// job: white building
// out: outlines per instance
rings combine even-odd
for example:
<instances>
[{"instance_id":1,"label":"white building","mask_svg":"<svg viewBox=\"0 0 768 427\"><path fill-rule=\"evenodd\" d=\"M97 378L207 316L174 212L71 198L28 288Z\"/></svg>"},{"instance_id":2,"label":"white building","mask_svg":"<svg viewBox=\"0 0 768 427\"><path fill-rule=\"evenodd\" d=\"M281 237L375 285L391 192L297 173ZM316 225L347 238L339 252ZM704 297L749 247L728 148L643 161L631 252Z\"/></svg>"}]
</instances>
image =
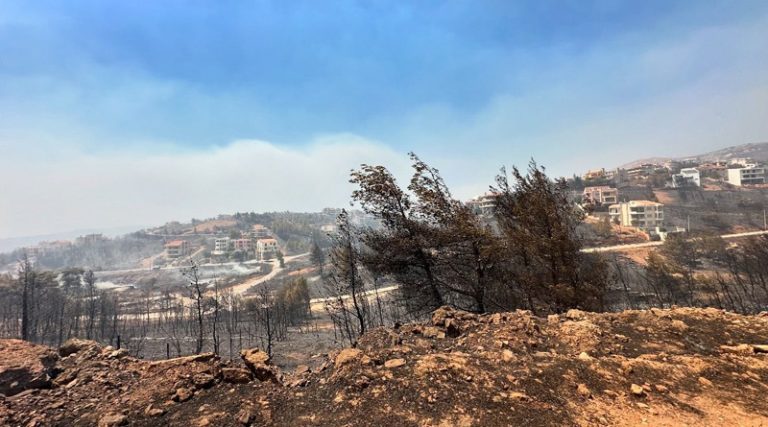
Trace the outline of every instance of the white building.
<instances>
[{"instance_id":1,"label":"white building","mask_svg":"<svg viewBox=\"0 0 768 427\"><path fill-rule=\"evenodd\" d=\"M484 194L466 202L466 205L472 209L472 211L479 215L491 216L494 212L499 194L492 192L486 192Z\"/></svg>"},{"instance_id":2,"label":"white building","mask_svg":"<svg viewBox=\"0 0 768 427\"><path fill-rule=\"evenodd\" d=\"M251 236L256 239L270 237L270 231L268 228L261 224L254 224L252 227Z\"/></svg>"},{"instance_id":3,"label":"white building","mask_svg":"<svg viewBox=\"0 0 768 427\"><path fill-rule=\"evenodd\" d=\"M609 208L609 214L612 221L617 221L623 226L628 226L639 228L648 231L663 226L664 220L663 204L644 200L636 200L612 205Z\"/></svg>"},{"instance_id":4,"label":"white building","mask_svg":"<svg viewBox=\"0 0 768 427\"><path fill-rule=\"evenodd\" d=\"M261 239L257 241L256 246L256 254L258 259L263 260L268 259L273 257L277 254L278 250L278 245L276 240L271 238L266 239Z\"/></svg>"},{"instance_id":5,"label":"white building","mask_svg":"<svg viewBox=\"0 0 768 427\"><path fill-rule=\"evenodd\" d=\"M165 246L166 256L169 258L178 258L183 256L187 254L189 250L189 245L187 241L181 240L174 240L166 243Z\"/></svg>"},{"instance_id":6,"label":"white building","mask_svg":"<svg viewBox=\"0 0 768 427\"><path fill-rule=\"evenodd\" d=\"M590 203L594 205L613 204L618 203L618 190L607 186L593 186L585 188L582 194L582 199L584 203Z\"/></svg>"},{"instance_id":7,"label":"white building","mask_svg":"<svg viewBox=\"0 0 768 427\"><path fill-rule=\"evenodd\" d=\"M751 166L753 167L737 168L729 168L727 172L727 182L736 186L759 184L765 184L765 168L760 166Z\"/></svg>"},{"instance_id":8,"label":"white building","mask_svg":"<svg viewBox=\"0 0 768 427\"><path fill-rule=\"evenodd\" d=\"M229 251L230 245L230 237L224 237L222 238L216 238L214 241L214 249L213 254L218 255L224 254Z\"/></svg>"},{"instance_id":9,"label":"white building","mask_svg":"<svg viewBox=\"0 0 768 427\"><path fill-rule=\"evenodd\" d=\"M680 173L672 175L672 185L674 188L687 187L693 186L700 187L701 186L700 177L700 172L695 168L684 168L680 170Z\"/></svg>"}]
</instances>

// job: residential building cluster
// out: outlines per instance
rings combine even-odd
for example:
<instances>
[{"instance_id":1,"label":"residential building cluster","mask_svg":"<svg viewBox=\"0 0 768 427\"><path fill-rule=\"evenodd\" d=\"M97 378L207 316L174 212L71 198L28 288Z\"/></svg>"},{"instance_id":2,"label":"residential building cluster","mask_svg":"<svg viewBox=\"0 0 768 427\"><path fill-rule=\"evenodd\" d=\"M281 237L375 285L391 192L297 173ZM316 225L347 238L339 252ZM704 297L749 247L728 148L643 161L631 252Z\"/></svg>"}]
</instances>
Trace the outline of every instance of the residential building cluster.
<instances>
[{"instance_id":1,"label":"residential building cluster","mask_svg":"<svg viewBox=\"0 0 768 427\"><path fill-rule=\"evenodd\" d=\"M229 236L219 235L208 241L211 256L219 260L231 258L239 260L252 259L264 260L274 258L280 250L278 242L273 236L271 231L263 225L255 223L249 231L233 233ZM167 258L173 259L191 255L190 241L182 239L175 239L165 243L165 254ZM220 233L225 233L224 229Z\"/></svg>"}]
</instances>

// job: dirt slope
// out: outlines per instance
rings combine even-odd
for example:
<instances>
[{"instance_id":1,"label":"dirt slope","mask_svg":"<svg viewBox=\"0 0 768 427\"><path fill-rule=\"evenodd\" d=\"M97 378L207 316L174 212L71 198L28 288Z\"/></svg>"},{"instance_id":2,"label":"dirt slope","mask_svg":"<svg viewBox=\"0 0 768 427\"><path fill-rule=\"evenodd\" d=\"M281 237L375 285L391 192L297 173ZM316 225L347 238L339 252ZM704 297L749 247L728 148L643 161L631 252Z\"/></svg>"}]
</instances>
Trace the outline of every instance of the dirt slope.
<instances>
[{"instance_id":1,"label":"dirt slope","mask_svg":"<svg viewBox=\"0 0 768 427\"><path fill-rule=\"evenodd\" d=\"M357 347L332 354L311 372L281 374L260 351L244 355L248 368L232 365L209 355L158 362L137 361L118 351L100 348L89 342L77 342L59 350L58 360L52 366L50 349L13 340L0 343L0 379L4 372L28 369L50 375L49 383L19 381L7 397L0 397L0 425L186 425L469 426L541 425L768 425L768 316L742 316L711 309L681 309L634 311L612 314L595 314L576 311L543 319L521 312L479 316L447 309L436 310L430 323L375 330L364 336Z\"/></svg>"}]
</instances>

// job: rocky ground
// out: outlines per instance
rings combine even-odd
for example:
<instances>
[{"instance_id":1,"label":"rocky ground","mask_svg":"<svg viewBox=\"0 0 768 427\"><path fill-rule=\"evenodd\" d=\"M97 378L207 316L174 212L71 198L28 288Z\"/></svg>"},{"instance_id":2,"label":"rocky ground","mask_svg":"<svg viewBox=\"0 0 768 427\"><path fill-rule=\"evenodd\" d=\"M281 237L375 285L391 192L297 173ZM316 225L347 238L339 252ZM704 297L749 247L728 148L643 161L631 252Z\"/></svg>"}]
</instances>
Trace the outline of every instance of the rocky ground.
<instances>
[{"instance_id":1,"label":"rocky ground","mask_svg":"<svg viewBox=\"0 0 768 427\"><path fill-rule=\"evenodd\" d=\"M375 330L362 337L356 349L345 349L315 360L314 366L299 366L295 372L283 373L260 351L244 351L242 364L229 363L209 354L156 362L138 360L116 350L85 341L72 341L56 351L16 340L0 340L0 425L198 426L287 425L370 426L645 425L768 425L768 316L742 316L711 309L635 310L612 314L593 314L573 310L565 315L537 318L524 311L479 316L443 308L435 312L430 323Z\"/></svg>"}]
</instances>

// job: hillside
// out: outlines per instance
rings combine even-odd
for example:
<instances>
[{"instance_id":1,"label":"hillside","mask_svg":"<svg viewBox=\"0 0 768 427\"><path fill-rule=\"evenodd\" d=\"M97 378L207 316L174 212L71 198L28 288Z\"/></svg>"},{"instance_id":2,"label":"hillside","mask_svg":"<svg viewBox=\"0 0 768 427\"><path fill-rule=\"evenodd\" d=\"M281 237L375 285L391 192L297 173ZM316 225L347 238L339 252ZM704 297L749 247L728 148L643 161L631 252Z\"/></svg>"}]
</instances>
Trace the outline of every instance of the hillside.
<instances>
[{"instance_id":1,"label":"hillside","mask_svg":"<svg viewBox=\"0 0 768 427\"><path fill-rule=\"evenodd\" d=\"M670 310L627 311L622 313L594 314L573 310L564 315L539 318L523 311L480 316L448 309L436 310L430 323L375 330L363 336L356 349L346 349L317 359L316 364L285 375L269 363L265 353L245 351L247 368L209 354L157 362L133 359L118 351L85 341L70 342L57 351L15 340L0 341L0 391L9 397L0 397L0 425L121 425L234 426L239 425L404 426L595 425L765 425L768 421L768 337L768 316L741 316L713 309L678 308Z\"/></svg>"},{"instance_id":2,"label":"hillside","mask_svg":"<svg viewBox=\"0 0 768 427\"><path fill-rule=\"evenodd\" d=\"M768 161L768 142L762 142L758 143L750 143L728 147L706 153L680 157L654 157L636 160L620 166L622 168L632 168L647 163L659 164L671 160L689 160L693 159L701 161L712 161L721 160L726 161L733 158L751 158L757 161Z\"/></svg>"}]
</instances>

